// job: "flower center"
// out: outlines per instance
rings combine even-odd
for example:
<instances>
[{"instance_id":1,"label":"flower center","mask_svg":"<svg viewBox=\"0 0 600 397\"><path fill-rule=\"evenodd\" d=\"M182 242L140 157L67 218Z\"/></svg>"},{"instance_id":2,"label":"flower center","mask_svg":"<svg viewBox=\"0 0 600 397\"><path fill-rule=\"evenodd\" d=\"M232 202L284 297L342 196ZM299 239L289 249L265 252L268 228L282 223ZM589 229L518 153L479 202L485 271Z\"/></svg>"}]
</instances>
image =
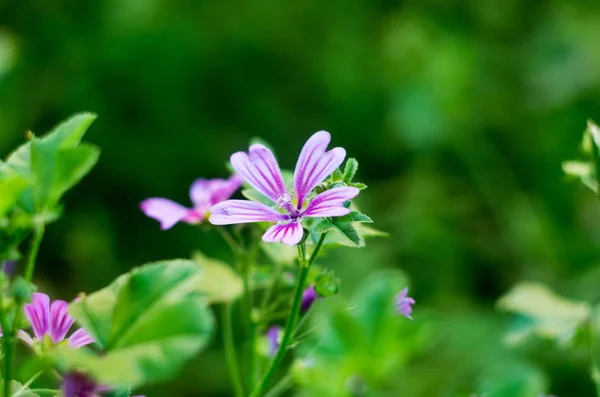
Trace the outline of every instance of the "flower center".
<instances>
[{"instance_id":1,"label":"flower center","mask_svg":"<svg viewBox=\"0 0 600 397\"><path fill-rule=\"evenodd\" d=\"M287 192L277 197L277 205L288 213L292 219L298 218L300 214L298 210L293 206L293 200L294 196L291 193Z\"/></svg>"}]
</instances>

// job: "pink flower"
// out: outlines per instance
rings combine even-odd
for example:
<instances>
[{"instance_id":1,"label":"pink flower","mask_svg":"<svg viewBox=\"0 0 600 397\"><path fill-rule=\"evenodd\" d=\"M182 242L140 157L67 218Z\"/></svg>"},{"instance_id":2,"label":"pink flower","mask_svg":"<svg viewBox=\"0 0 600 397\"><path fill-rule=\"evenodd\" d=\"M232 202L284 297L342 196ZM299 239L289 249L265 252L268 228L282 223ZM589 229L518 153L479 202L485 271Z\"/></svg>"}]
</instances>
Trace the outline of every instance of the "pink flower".
<instances>
[{"instance_id":1,"label":"pink flower","mask_svg":"<svg viewBox=\"0 0 600 397\"><path fill-rule=\"evenodd\" d=\"M415 300L412 298L407 296L408 292L408 286L401 291L401 292L396 295L396 309L397 313L402 315L412 320L411 314L413 310L411 305L415 304Z\"/></svg>"},{"instance_id":2,"label":"pink flower","mask_svg":"<svg viewBox=\"0 0 600 397\"><path fill-rule=\"evenodd\" d=\"M242 180L238 175L234 175L227 180L221 179L198 179L194 181L190 188L190 197L193 204L193 208L187 208L171 200L164 198L149 198L141 202L140 207L145 214L149 217L158 220L161 224L161 230L168 230L180 221L191 224L201 223L205 218L206 214L212 205L228 199L242 185Z\"/></svg>"},{"instance_id":3,"label":"pink flower","mask_svg":"<svg viewBox=\"0 0 600 397\"><path fill-rule=\"evenodd\" d=\"M346 215L351 212L343 204L358 195L359 189L352 187L339 187L328 190L309 198L313 189L338 168L344 160L346 153L344 149L339 147L326 151L331 138L329 132L321 131L314 134L305 144L297 162L294 175L294 185L292 193L287 191L279 166L272 152L263 145L257 144L250 146L249 153L237 152L231 156L231 163L236 172L250 185L277 205L277 209L258 202L242 200L228 200L215 205L210 210L211 214L209 221L216 225L222 225L257 222L275 222L276 224L267 230L261 239L266 242L280 241L288 245L296 245L302 240L303 234L302 220L306 217L333 217Z\"/></svg>"},{"instance_id":4,"label":"pink flower","mask_svg":"<svg viewBox=\"0 0 600 397\"><path fill-rule=\"evenodd\" d=\"M19 337L31 346L36 341L41 341L46 335L50 337L51 341L56 344L65 340L67 334L76 320L68 313L68 303L61 300L57 300L51 303L48 295L41 293L34 293L32 299L32 303L24 306L25 314L32 326L34 337L23 331L19 331ZM78 328L68 339L68 345L74 348L79 348L94 342L93 337L83 328Z\"/></svg>"}]
</instances>

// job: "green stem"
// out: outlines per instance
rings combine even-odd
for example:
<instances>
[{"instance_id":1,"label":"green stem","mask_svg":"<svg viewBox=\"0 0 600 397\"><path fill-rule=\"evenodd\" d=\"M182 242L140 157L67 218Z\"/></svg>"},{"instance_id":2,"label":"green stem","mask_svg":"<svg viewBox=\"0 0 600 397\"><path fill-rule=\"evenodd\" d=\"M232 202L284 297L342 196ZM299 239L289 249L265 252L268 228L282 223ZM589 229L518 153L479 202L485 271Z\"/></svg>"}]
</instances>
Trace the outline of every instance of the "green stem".
<instances>
[{"instance_id":1,"label":"green stem","mask_svg":"<svg viewBox=\"0 0 600 397\"><path fill-rule=\"evenodd\" d=\"M310 267L316 258L326 237L326 233L322 233L320 238L309 260L306 262L304 242L299 248L300 262L301 269L291 309L285 328L283 337L277 352L266 373L258 386L252 392L251 397L259 397L265 390L268 386L271 380L284 358L294 334L297 321L298 321L303 293L305 286L307 277Z\"/></svg>"},{"instance_id":2,"label":"green stem","mask_svg":"<svg viewBox=\"0 0 600 397\"><path fill-rule=\"evenodd\" d=\"M596 343L596 328L594 322L594 318L595 314L593 312L588 321L588 327L589 337L588 344L590 354L591 370L592 379L595 385L596 392L596 396L600 397L600 368L598 368L598 364L595 357L598 352L597 351L598 347Z\"/></svg>"},{"instance_id":3,"label":"green stem","mask_svg":"<svg viewBox=\"0 0 600 397\"><path fill-rule=\"evenodd\" d=\"M44 233L45 229L43 223L35 226L34 232L31 245L27 263L26 267L25 278L26 281L31 282L33 277L37 256L39 249Z\"/></svg>"},{"instance_id":4,"label":"green stem","mask_svg":"<svg viewBox=\"0 0 600 397\"><path fill-rule=\"evenodd\" d=\"M224 343L224 347L226 359L230 376L236 397L244 397L244 392L242 382L240 375L238 362L236 354L232 328L232 303L227 303L223 305L222 318L222 328Z\"/></svg>"},{"instance_id":5,"label":"green stem","mask_svg":"<svg viewBox=\"0 0 600 397\"><path fill-rule=\"evenodd\" d=\"M265 397L277 397L281 396L284 392L292 386L293 382L292 377L288 374L281 379L269 392L265 394Z\"/></svg>"},{"instance_id":6,"label":"green stem","mask_svg":"<svg viewBox=\"0 0 600 397\"><path fill-rule=\"evenodd\" d=\"M247 375L246 380L249 390L253 389L255 381L256 348L256 335L254 323L252 317L253 299L250 287L249 274L249 267L247 263L242 263L243 268L242 271L244 294L242 301L242 305L244 316L244 326L246 335L248 339L246 348L247 360L246 364L247 366Z\"/></svg>"},{"instance_id":7,"label":"green stem","mask_svg":"<svg viewBox=\"0 0 600 397\"><path fill-rule=\"evenodd\" d=\"M30 389L31 392L38 394L44 394L57 395L59 392L59 390L49 389Z\"/></svg>"}]
</instances>

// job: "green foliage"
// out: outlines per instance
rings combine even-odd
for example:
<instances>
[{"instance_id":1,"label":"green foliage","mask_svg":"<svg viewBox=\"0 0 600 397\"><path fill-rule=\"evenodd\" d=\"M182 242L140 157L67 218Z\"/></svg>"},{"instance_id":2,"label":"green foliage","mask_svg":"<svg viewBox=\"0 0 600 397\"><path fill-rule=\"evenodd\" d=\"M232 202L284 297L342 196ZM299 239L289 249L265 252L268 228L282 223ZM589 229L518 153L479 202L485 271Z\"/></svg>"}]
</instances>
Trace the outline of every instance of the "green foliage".
<instances>
[{"instance_id":1,"label":"green foliage","mask_svg":"<svg viewBox=\"0 0 600 397\"><path fill-rule=\"evenodd\" d=\"M353 182L353 180L358 168L358 164L357 160L353 158L349 158L346 162L346 163L343 174L343 178L342 178L344 182L345 183L349 185Z\"/></svg>"},{"instance_id":2,"label":"green foliage","mask_svg":"<svg viewBox=\"0 0 600 397\"><path fill-rule=\"evenodd\" d=\"M383 271L372 275L367 279L350 301L334 299L325 301L324 313L317 313L316 324L320 324L316 335L299 348L305 355L295 364L294 371L297 380L301 385L301 396L353 396L353 390L360 385L376 395L384 390L391 379L395 379L399 370L414 353L420 350L426 336L420 326L395 312L394 298L408 283L406 277L399 271Z\"/></svg>"},{"instance_id":3,"label":"green foliage","mask_svg":"<svg viewBox=\"0 0 600 397\"><path fill-rule=\"evenodd\" d=\"M74 350L67 347L60 349L56 356L57 361L63 369L85 368L94 377L105 384L135 387L167 379L175 375L182 364L205 347L213 332L213 319L200 289L202 276L199 266L194 261L174 260L146 265L120 277L107 287L71 305L70 311L77 321L92 334L103 353L99 355L87 349Z\"/></svg>"},{"instance_id":4,"label":"green foliage","mask_svg":"<svg viewBox=\"0 0 600 397\"><path fill-rule=\"evenodd\" d=\"M39 395L33 392L26 386L18 382L13 380L10 384L11 393L11 397L40 397Z\"/></svg>"},{"instance_id":5,"label":"green foliage","mask_svg":"<svg viewBox=\"0 0 600 397\"><path fill-rule=\"evenodd\" d=\"M315 290L319 296L324 297L328 297L332 296L337 295L340 289L341 280L335 274L332 270L326 269L317 269L317 274L313 278L312 282L314 285Z\"/></svg>"},{"instance_id":6,"label":"green foliage","mask_svg":"<svg viewBox=\"0 0 600 397\"><path fill-rule=\"evenodd\" d=\"M581 145L584 153L591 157L588 161L565 161L562 165L563 171L568 177L579 179L583 185L589 188L597 194L599 193L600 163L600 130L593 121L588 121L587 127Z\"/></svg>"},{"instance_id":7,"label":"green foliage","mask_svg":"<svg viewBox=\"0 0 600 397\"><path fill-rule=\"evenodd\" d=\"M334 232L328 234L324 244L329 245L339 245L353 247L363 247L365 244L365 238L373 236L381 236L386 234L371 228L365 227L361 223L372 223L372 219L358 211L353 211L349 214L341 217L323 218L316 223L312 228L312 233L319 234L329 232Z\"/></svg>"},{"instance_id":8,"label":"green foliage","mask_svg":"<svg viewBox=\"0 0 600 397\"><path fill-rule=\"evenodd\" d=\"M79 144L88 128L95 119L95 115L88 113L82 113L74 116L59 125L48 134L40 138L34 137L28 142L22 145L8 157L5 163L0 163L0 178L18 178L22 181L28 181L29 185L21 195L18 201L19 206L25 211L38 214L48 211L55 211L55 207L65 192L76 184L84 176L88 173L98 160L99 150L91 145Z\"/></svg>"},{"instance_id":9,"label":"green foliage","mask_svg":"<svg viewBox=\"0 0 600 397\"><path fill-rule=\"evenodd\" d=\"M548 383L546 378L542 372L537 368L522 362L513 362L506 361L494 364L484 370L484 374L480 377L478 388L479 393L488 397L531 397L542 396L546 392Z\"/></svg>"},{"instance_id":10,"label":"green foliage","mask_svg":"<svg viewBox=\"0 0 600 397\"><path fill-rule=\"evenodd\" d=\"M524 316L528 322L514 330L508 335L508 341L512 343L519 343L525 338L533 334L538 336L555 340L561 343L570 343L578 328L584 325L591 315L591 306L585 302L571 301L556 294L543 284L531 282L524 282L519 284L498 300L498 309Z\"/></svg>"},{"instance_id":11,"label":"green foliage","mask_svg":"<svg viewBox=\"0 0 600 397\"><path fill-rule=\"evenodd\" d=\"M243 292L243 283L241 277L227 264L221 261L207 257L197 250L192 257L193 261L200 265L202 274L199 281L198 286L199 291L205 294L207 299L211 303L222 303L235 301Z\"/></svg>"},{"instance_id":12,"label":"green foliage","mask_svg":"<svg viewBox=\"0 0 600 397\"><path fill-rule=\"evenodd\" d=\"M8 176L0 177L0 198L0 219L4 217L11 208L15 205L21 194L26 188L28 184L26 180L16 174L12 176Z\"/></svg>"}]
</instances>

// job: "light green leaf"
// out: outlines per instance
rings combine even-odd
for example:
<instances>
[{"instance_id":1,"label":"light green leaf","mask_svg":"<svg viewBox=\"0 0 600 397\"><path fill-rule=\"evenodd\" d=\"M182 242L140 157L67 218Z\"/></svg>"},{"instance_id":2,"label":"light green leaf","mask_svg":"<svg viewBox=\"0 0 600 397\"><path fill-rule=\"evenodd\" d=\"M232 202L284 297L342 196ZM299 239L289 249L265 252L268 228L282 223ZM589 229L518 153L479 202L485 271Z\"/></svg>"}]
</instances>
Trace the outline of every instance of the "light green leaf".
<instances>
[{"instance_id":1,"label":"light green leaf","mask_svg":"<svg viewBox=\"0 0 600 397\"><path fill-rule=\"evenodd\" d=\"M88 174L97 162L101 151L97 147L90 145L82 144L75 148L64 149L59 152L56 167L55 179L50 199L52 204L57 203L65 192L74 186L87 174Z\"/></svg>"},{"instance_id":2,"label":"light green leaf","mask_svg":"<svg viewBox=\"0 0 600 397\"><path fill-rule=\"evenodd\" d=\"M150 264L133 270L128 274L120 277L110 286L71 305L71 314L94 336L105 353L100 355L85 349L76 350L65 347L57 351L56 358L60 367L64 369L83 367L102 383L118 386L133 387L165 380L175 375L184 362L198 353L207 343L213 332L213 317L207 307L206 300L198 289L199 281L202 274L198 265L190 260L174 260Z\"/></svg>"},{"instance_id":3,"label":"light green leaf","mask_svg":"<svg viewBox=\"0 0 600 397\"><path fill-rule=\"evenodd\" d=\"M53 147L62 149L67 148L72 148L78 145L90 126L98 116L92 113L84 112L72 116L58 125L48 134L41 139L46 143Z\"/></svg>"},{"instance_id":4,"label":"light green leaf","mask_svg":"<svg viewBox=\"0 0 600 397\"><path fill-rule=\"evenodd\" d=\"M28 182L23 178L15 174L14 176L0 177L0 218L2 218L9 210L15 206L21 194L28 186Z\"/></svg>"},{"instance_id":5,"label":"light green leaf","mask_svg":"<svg viewBox=\"0 0 600 397\"><path fill-rule=\"evenodd\" d=\"M358 168L358 164L357 160L353 158L349 158L346 162L343 175L343 181L347 184L351 184L356 173Z\"/></svg>"},{"instance_id":6,"label":"light green leaf","mask_svg":"<svg viewBox=\"0 0 600 397\"><path fill-rule=\"evenodd\" d=\"M210 303L234 302L243 292L243 283L241 277L227 264L221 261L207 257L198 251L193 254L193 261L199 265L202 273L198 283L198 290L204 293Z\"/></svg>"},{"instance_id":7,"label":"light green leaf","mask_svg":"<svg viewBox=\"0 0 600 397\"><path fill-rule=\"evenodd\" d=\"M16 381L12 380L10 383L11 397L40 397L39 395L33 392L26 386Z\"/></svg>"},{"instance_id":8,"label":"light green leaf","mask_svg":"<svg viewBox=\"0 0 600 397\"><path fill-rule=\"evenodd\" d=\"M543 284L532 282L525 282L519 284L506 294L500 298L497 305L500 310L515 313L529 318L532 322L524 329L520 329L518 334L509 335L508 342L518 343L525 337L531 334L536 334L541 337L553 339L563 343L569 342L577 330L591 315L591 307L587 302L571 301L556 294Z\"/></svg>"},{"instance_id":9,"label":"light green leaf","mask_svg":"<svg viewBox=\"0 0 600 397\"><path fill-rule=\"evenodd\" d=\"M366 184L362 183L352 182L354 183L350 183L348 186L354 187L360 189L358 190L363 190L367 188L368 186Z\"/></svg>"},{"instance_id":10,"label":"light green leaf","mask_svg":"<svg viewBox=\"0 0 600 397\"><path fill-rule=\"evenodd\" d=\"M283 244L279 244L267 243L261 242L260 247L267 257L275 263L285 265L291 265L295 264L298 254L296 246L290 246Z\"/></svg>"},{"instance_id":11,"label":"light green leaf","mask_svg":"<svg viewBox=\"0 0 600 397\"><path fill-rule=\"evenodd\" d=\"M568 176L572 178L576 178L580 180L582 184L589 188L593 191L597 193L599 192L598 182L596 181L594 171L591 163L587 162L579 161L564 161L562 165L563 172Z\"/></svg>"}]
</instances>

